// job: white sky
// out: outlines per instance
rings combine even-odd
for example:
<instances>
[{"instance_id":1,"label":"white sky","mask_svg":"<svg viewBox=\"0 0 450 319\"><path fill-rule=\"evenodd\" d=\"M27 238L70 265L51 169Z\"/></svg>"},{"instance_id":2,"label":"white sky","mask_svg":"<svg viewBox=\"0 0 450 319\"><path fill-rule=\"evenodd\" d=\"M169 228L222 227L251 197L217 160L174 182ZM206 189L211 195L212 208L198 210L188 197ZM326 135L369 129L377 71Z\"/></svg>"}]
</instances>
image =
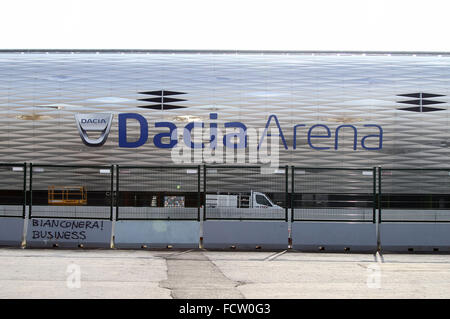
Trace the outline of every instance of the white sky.
<instances>
[{"instance_id":1,"label":"white sky","mask_svg":"<svg viewBox=\"0 0 450 319\"><path fill-rule=\"evenodd\" d=\"M126 0L122 1L110 0L0 0L0 49L70 49L207 49L272 50L323 50L450 51L450 1L446 0L366 0L314 0L306 1L272 0L228 0L224 1L202 0Z\"/></svg>"}]
</instances>

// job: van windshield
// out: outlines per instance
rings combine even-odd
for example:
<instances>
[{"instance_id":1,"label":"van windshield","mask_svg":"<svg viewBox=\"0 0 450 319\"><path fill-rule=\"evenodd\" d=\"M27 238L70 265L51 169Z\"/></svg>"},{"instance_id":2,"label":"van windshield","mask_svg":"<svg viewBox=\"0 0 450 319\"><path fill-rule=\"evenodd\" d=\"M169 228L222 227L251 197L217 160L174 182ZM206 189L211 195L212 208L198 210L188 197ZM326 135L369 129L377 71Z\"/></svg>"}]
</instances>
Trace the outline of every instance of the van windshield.
<instances>
[{"instance_id":1,"label":"van windshield","mask_svg":"<svg viewBox=\"0 0 450 319\"><path fill-rule=\"evenodd\" d=\"M268 199L262 195L258 195L258 194L254 197L256 197L256 203L260 205L271 206L273 205L268 201Z\"/></svg>"}]
</instances>

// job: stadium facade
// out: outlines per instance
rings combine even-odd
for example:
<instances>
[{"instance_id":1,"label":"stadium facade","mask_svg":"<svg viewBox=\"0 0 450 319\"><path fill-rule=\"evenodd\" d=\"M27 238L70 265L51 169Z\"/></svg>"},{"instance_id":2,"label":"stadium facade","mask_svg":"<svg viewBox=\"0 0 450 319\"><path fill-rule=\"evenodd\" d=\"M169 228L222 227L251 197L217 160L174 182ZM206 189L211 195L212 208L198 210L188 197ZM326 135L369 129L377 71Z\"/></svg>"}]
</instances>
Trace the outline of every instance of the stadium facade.
<instances>
[{"instance_id":1,"label":"stadium facade","mask_svg":"<svg viewBox=\"0 0 450 319\"><path fill-rule=\"evenodd\" d=\"M395 167L429 168L446 166L450 153L449 115L448 104L450 93L450 54L294 52L134 51L1 51L0 57L0 162L22 162L101 165L113 164L166 165L170 162L172 148L186 140L171 138L171 133L201 125L212 135L212 129L274 129L278 135L280 165L298 165L312 167ZM237 138L232 142L217 135L216 143L233 148L240 143ZM203 141L202 147L211 147L212 139Z\"/></svg>"},{"instance_id":2,"label":"stadium facade","mask_svg":"<svg viewBox=\"0 0 450 319\"><path fill-rule=\"evenodd\" d=\"M139 248L152 247L256 248L286 249L289 243L295 249L361 251L418 249L436 251L449 249L450 201L449 136L450 54L424 53L164 51L39 51L0 51L0 212L0 245ZM271 160L276 153L277 165L273 171L260 169L265 165L259 152L255 163L254 150L261 151L269 140ZM173 154L180 147L192 156L180 165ZM206 161L206 153L221 153L225 156L218 163ZM245 154L243 163L237 154Z\"/></svg>"}]
</instances>

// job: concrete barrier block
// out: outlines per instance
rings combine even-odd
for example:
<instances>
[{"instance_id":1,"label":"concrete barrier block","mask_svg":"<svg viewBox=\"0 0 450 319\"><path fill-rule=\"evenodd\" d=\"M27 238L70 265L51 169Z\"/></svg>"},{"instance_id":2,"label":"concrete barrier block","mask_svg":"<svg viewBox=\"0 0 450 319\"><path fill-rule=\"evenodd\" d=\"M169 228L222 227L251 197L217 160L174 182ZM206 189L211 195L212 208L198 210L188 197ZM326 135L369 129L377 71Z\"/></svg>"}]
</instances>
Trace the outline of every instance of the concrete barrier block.
<instances>
[{"instance_id":1,"label":"concrete barrier block","mask_svg":"<svg viewBox=\"0 0 450 319\"><path fill-rule=\"evenodd\" d=\"M111 240L112 222L108 220L74 219L31 218L28 223L26 247L53 247L56 245L63 248L70 248L82 246L88 248L109 248Z\"/></svg>"},{"instance_id":2,"label":"concrete barrier block","mask_svg":"<svg viewBox=\"0 0 450 319\"><path fill-rule=\"evenodd\" d=\"M237 221L215 220L208 220L203 222L203 247L208 249L227 249L234 245L238 249L254 249L259 246L263 249L288 249L288 223L283 221Z\"/></svg>"},{"instance_id":3,"label":"concrete barrier block","mask_svg":"<svg viewBox=\"0 0 450 319\"><path fill-rule=\"evenodd\" d=\"M343 252L347 247L351 251L372 252L376 251L377 246L376 231L375 224L370 223L352 222L293 222L291 232L293 248L295 249L309 251L319 251L319 246L325 251L338 251Z\"/></svg>"},{"instance_id":4,"label":"concrete barrier block","mask_svg":"<svg viewBox=\"0 0 450 319\"><path fill-rule=\"evenodd\" d=\"M165 248L170 245L174 248L199 248L200 226L200 222L196 221L171 221L159 220L151 221L147 220L135 221L128 221L122 220L115 223L114 236L114 246L117 248L140 248L144 245L149 248Z\"/></svg>"},{"instance_id":5,"label":"concrete barrier block","mask_svg":"<svg viewBox=\"0 0 450 319\"><path fill-rule=\"evenodd\" d=\"M408 251L408 249L415 251L432 251L436 249L440 251L450 251L450 223L422 223L418 222L402 223L386 223L380 223L380 230L381 246L383 251Z\"/></svg>"},{"instance_id":6,"label":"concrete barrier block","mask_svg":"<svg viewBox=\"0 0 450 319\"><path fill-rule=\"evenodd\" d=\"M24 220L23 218L13 217L0 217L0 246L5 246L16 247L21 246L22 238L23 234Z\"/></svg>"}]
</instances>

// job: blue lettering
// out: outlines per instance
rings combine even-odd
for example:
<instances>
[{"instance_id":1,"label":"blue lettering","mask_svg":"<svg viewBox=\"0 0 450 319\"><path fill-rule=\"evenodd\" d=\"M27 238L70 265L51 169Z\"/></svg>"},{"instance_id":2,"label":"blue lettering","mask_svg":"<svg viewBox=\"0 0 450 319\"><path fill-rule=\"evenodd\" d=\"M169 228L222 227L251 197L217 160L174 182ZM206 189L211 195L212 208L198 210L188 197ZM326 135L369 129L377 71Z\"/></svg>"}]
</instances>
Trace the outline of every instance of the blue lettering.
<instances>
[{"instance_id":1,"label":"blue lettering","mask_svg":"<svg viewBox=\"0 0 450 319\"><path fill-rule=\"evenodd\" d=\"M294 132L293 137L293 149L296 149L297 141L297 127L305 127L305 125L303 124L297 124L299 125L295 125L293 129Z\"/></svg>"},{"instance_id":2,"label":"blue lettering","mask_svg":"<svg viewBox=\"0 0 450 319\"><path fill-rule=\"evenodd\" d=\"M338 148L338 138L339 130L344 127L348 127L353 129L354 133L354 139L353 146L353 150L356 150L357 146L357 130L355 126L351 125L341 125L336 128L335 139L335 150L339 149Z\"/></svg>"},{"instance_id":3,"label":"blue lettering","mask_svg":"<svg viewBox=\"0 0 450 319\"><path fill-rule=\"evenodd\" d=\"M237 122L228 122L230 123L225 123L225 128L237 128L239 129L239 133L232 133L226 134L223 138L223 143L226 147L235 148L246 148L247 146L247 137L246 132L247 128L246 127L243 123ZM239 141L238 143L234 143L233 144L232 139L236 137L240 140Z\"/></svg>"},{"instance_id":4,"label":"blue lettering","mask_svg":"<svg viewBox=\"0 0 450 319\"><path fill-rule=\"evenodd\" d=\"M313 125L308 131L308 143L311 148L318 150L326 150L330 148L331 147L319 147L312 145L311 140L311 138L329 138L331 137L331 133L329 128L328 127L328 126L321 124L315 124L317 125ZM327 135L312 135L312 130L317 127L321 127L326 129L327 133Z\"/></svg>"},{"instance_id":5,"label":"blue lettering","mask_svg":"<svg viewBox=\"0 0 450 319\"><path fill-rule=\"evenodd\" d=\"M167 127L169 128L169 132L159 133L154 136L153 141L154 145L159 148L173 148L177 143L177 128L175 124L170 122L156 122L154 127ZM171 141L167 144L168 143L163 143L162 141L164 137L168 137Z\"/></svg>"},{"instance_id":6,"label":"blue lettering","mask_svg":"<svg viewBox=\"0 0 450 319\"><path fill-rule=\"evenodd\" d=\"M210 123L210 147L211 149L215 149L217 146L217 133L218 135L217 128L217 123ZM218 116L217 113L210 113L210 120L217 120Z\"/></svg>"},{"instance_id":7,"label":"blue lettering","mask_svg":"<svg viewBox=\"0 0 450 319\"><path fill-rule=\"evenodd\" d=\"M134 113L122 113L118 115L119 147L130 148L136 148L145 144L148 139L148 122L142 115ZM247 126L240 122L229 122L224 124L225 128L235 128L235 132L224 134L223 141L224 146L237 149L248 148ZM157 133L153 138L153 143L156 147L168 149L175 147L178 143L177 130L176 124L172 122L155 122L155 128L168 128L168 132ZM322 124L315 124L308 129L307 136L307 142L310 147L315 150L327 150L332 147L313 145L313 139L330 139L332 136L329 126ZM367 124L363 127L378 128L378 134L372 134L364 136L361 140L361 147L366 150L378 150L382 149L383 143L383 130L381 126L374 124ZM193 128L204 128L206 123L200 122L190 122L184 128L183 140L186 145L191 148L204 148L206 143L200 142L194 142L191 137ZM268 130L272 120L274 121L279 133L274 135L280 137L286 151L288 147L281 127L276 115L270 115L266 123L264 131L259 140L257 147L258 151L264 141L265 137L270 135ZM219 140L218 131L218 124L214 121L218 119L218 113L209 113L209 119L210 137L209 137L211 149L215 149ZM342 128L351 128L353 131L353 150L357 150L358 140L358 131L355 126L346 124L338 126L335 131L334 149L338 151L339 145L339 133ZM138 140L134 141L128 141L127 134L127 120L136 120L139 125L140 134ZM293 126L293 150L297 149L298 129L306 127L306 124L298 124ZM105 119L81 119L82 124L93 124L106 123ZM368 143L376 146L372 147L367 146ZM378 138L378 145L375 144L377 141Z\"/></svg>"},{"instance_id":8,"label":"blue lettering","mask_svg":"<svg viewBox=\"0 0 450 319\"><path fill-rule=\"evenodd\" d=\"M204 148L204 143L196 143L192 142L191 135L192 129L196 127L200 127L202 128L204 127L204 123L202 121L201 123L197 122L191 122L187 124L184 129L183 138L186 145L192 148Z\"/></svg>"},{"instance_id":9,"label":"blue lettering","mask_svg":"<svg viewBox=\"0 0 450 319\"><path fill-rule=\"evenodd\" d=\"M364 127L374 127L378 128L379 132L379 134L368 135L362 138L361 143L361 145L364 149L369 150L378 150L382 149L383 135L383 130L381 127L381 126L374 124L366 124L368 125L364 125ZM379 143L378 147L366 147L365 145L365 141L367 138L371 138L372 137L376 137L379 139Z\"/></svg>"},{"instance_id":10,"label":"blue lettering","mask_svg":"<svg viewBox=\"0 0 450 319\"><path fill-rule=\"evenodd\" d=\"M132 148L136 148L145 144L148 138L148 124L145 118L139 114L133 113L120 113L119 116L119 147ZM140 125L140 136L138 140L130 143L127 139L127 119L134 119L138 121Z\"/></svg>"},{"instance_id":11,"label":"blue lettering","mask_svg":"<svg viewBox=\"0 0 450 319\"><path fill-rule=\"evenodd\" d=\"M266 136L270 136L267 132L271 120L274 119L279 131L279 135L281 138L284 145L285 149L288 149L288 147L278 120L276 116L277 115L270 115L266 124L265 129L259 141L257 149L259 150L260 146L262 143L265 137Z\"/></svg>"}]
</instances>

